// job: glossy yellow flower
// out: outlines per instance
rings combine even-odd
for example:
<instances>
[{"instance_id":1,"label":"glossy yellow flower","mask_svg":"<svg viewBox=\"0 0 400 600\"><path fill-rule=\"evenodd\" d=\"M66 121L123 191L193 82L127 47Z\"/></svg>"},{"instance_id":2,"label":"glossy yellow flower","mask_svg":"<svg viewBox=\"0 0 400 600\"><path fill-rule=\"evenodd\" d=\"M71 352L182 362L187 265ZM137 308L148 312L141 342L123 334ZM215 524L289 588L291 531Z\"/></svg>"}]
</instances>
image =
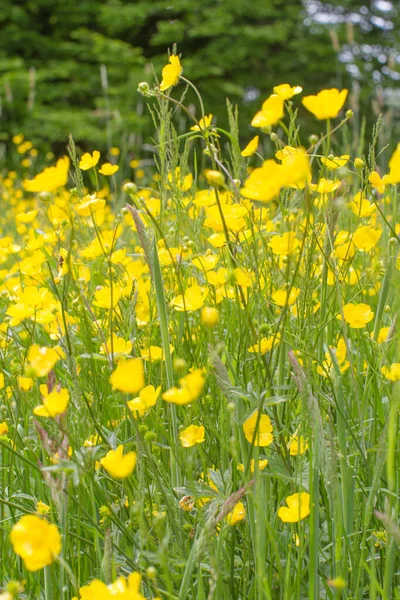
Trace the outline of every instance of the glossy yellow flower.
<instances>
[{"instance_id":1,"label":"glossy yellow flower","mask_svg":"<svg viewBox=\"0 0 400 600\"><path fill-rule=\"evenodd\" d=\"M394 185L400 182L400 143L399 143L389 161L389 173L383 177L383 181L385 184L392 184Z\"/></svg>"},{"instance_id":2,"label":"glossy yellow flower","mask_svg":"<svg viewBox=\"0 0 400 600\"><path fill-rule=\"evenodd\" d=\"M284 290L276 290L272 295L272 299L274 303L281 307L288 306L292 306L296 301L300 293L300 289L298 288L292 287L290 291Z\"/></svg>"},{"instance_id":3,"label":"glossy yellow flower","mask_svg":"<svg viewBox=\"0 0 400 600\"><path fill-rule=\"evenodd\" d=\"M124 577L120 577L108 586L99 580L94 580L89 584L80 588L79 592L81 600L145 600L145 597L140 593L141 579L141 575L138 573L131 573L127 579Z\"/></svg>"},{"instance_id":4,"label":"glossy yellow flower","mask_svg":"<svg viewBox=\"0 0 400 600\"><path fill-rule=\"evenodd\" d=\"M112 348L115 355L129 355L132 350L132 342L129 340L127 341L123 338L114 333L113 332L112 339L108 338L107 342L102 344L100 350L100 354L110 354Z\"/></svg>"},{"instance_id":5,"label":"glossy yellow flower","mask_svg":"<svg viewBox=\"0 0 400 600\"><path fill-rule=\"evenodd\" d=\"M127 402L127 405L130 410L135 418L139 415L139 416L143 416L148 410L150 408L156 405L157 400L160 394L161 389L160 385L156 390L153 384L145 387L139 392L139 396Z\"/></svg>"},{"instance_id":6,"label":"glossy yellow flower","mask_svg":"<svg viewBox=\"0 0 400 600\"><path fill-rule=\"evenodd\" d=\"M206 288L199 286L198 283L193 283L195 284L187 288L183 296L179 295L172 299L171 305L175 310L180 312L187 311L195 311L201 308L204 304L209 292L210 291Z\"/></svg>"},{"instance_id":7,"label":"glossy yellow flower","mask_svg":"<svg viewBox=\"0 0 400 600\"><path fill-rule=\"evenodd\" d=\"M302 103L306 109L316 116L317 119L321 120L335 118L342 108L347 97L348 92L347 88L341 91L335 88L327 89L321 91L315 95L310 95L303 98Z\"/></svg>"},{"instance_id":8,"label":"glossy yellow flower","mask_svg":"<svg viewBox=\"0 0 400 600\"><path fill-rule=\"evenodd\" d=\"M265 202L269 202L278 196L283 186L283 167L274 160L265 160L262 166L253 170L248 178L244 181L244 186L241 190L241 195L246 198L256 201Z\"/></svg>"},{"instance_id":9,"label":"glossy yellow flower","mask_svg":"<svg viewBox=\"0 0 400 600\"><path fill-rule=\"evenodd\" d=\"M39 389L43 397L42 400L43 404L36 407L33 410L34 415L45 417L54 417L64 413L66 410L69 403L69 394L67 389L59 388L55 388L50 394L46 384L42 384Z\"/></svg>"},{"instance_id":10,"label":"glossy yellow flower","mask_svg":"<svg viewBox=\"0 0 400 600\"><path fill-rule=\"evenodd\" d=\"M249 157L255 154L258 148L259 142L259 136L257 135L250 141L242 151L241 154L242 157Z\"/></svg>"},{"instance_id":11,"label":"glossy yellow flower","mask_svg":"<svg viewBox=\"0 0 400 600\"><path fill-rule=\"evenodd\" d=\"M362 303L357 304L351 303L347 303L343 308L344 320L348 323L351 328L362 328L373 319L374 313L369 305Z\"/></svg>"},{"instance_id":12,"label":"glossy yellow flower","mask_svg":"<svg viewBox=\"0 0 400 600\"><path fill-rule=\"evenodd\" d=\"M168 89L173 86L177 85L180 76L182 72L182 68L179 57L173 54L169 58L169 64L165 66L162 71L162 80L160 86L160 90L164 91Z\"/></svg>"},{"instance_id":13,"label":"glossy yellow flower","mask_svg":"<svg viewBox=\"0 0 400 600\"><path fill-rule=\"evenodd\" d=\"M254 345L248 348L248 352L252 353L256 353L265 354L271 350L276 344L280 342L281 335L278 332L276 335L272 335L267 338L265 337L258 342Z\"/></svg>"},{"instance_id":14,"label":"glossy yellow flower","mask_svg":"<svg viewBox=\"0 0 400 600\"><path fill-rule=\"evenodd\" d=\"M100 173L105 176L111 176L115 174L119 169L119 165L114 165L110 163L104 163L99 170L99 174Z\"/></svg>"},{"instance_id":15,"label":"glossy yellow flower","mask_svg":"<svg viewBox=\"0 0 400 600\"><path fill-rule=\"evenodd\" d=\"M81 158L79 162L79 166L81 170L88 170L97 165L98 162L100 157L100 152L95 150L92 154L88 153L84 153Z\"/></svg>"},{"instance_id":16,"label":"glossy yellow flower","mask_svg":"<svg viewBox=\"0 0 400 600\"><path fill-rule=\"evenodd\" d=\"M106 203L106 199L96 197L94 193L94 195L85 196L82 202L76 206L76 211L78 215L84 217L88 217L101 210L105 207Z\"/></svg>"},{"instance_id":17,"label":"glossy yellow flower","mask_svg":"<svg viewBox=\"0 0 400 600\"><path fill-rule=\"evenodd\" d=\"M274 125L284 117L284 103L281 97L277 94L273 94L263 102L262 108L254 117L251 122L251 126L256 127L264 128L269 127Z\"/></svg>"},{"instance_id":18,"label":"glossy yellow flower","mask_svg":"<svg viewBox=\"0 0 400 600\"><path fill-rule=\"evenodd\" d=\"M246 515L246 511L243 503L242 502L238 502L235 506L232 511L230 511L226 517L226 522L227 520L228 524L232 526L237 524L239 522L244 519Z\"/></svg>"},{"instance_id":19,"label":"glossy yellow flower","mask_svg":"<svg viewBox=\"0 0 400 600\"><path fill-rule=\"evenodd\" d=\"M7 434L9 429L8 430L8 425L5 421L0 423L0 436L3 436Z\"/></svg>"},{"instance_id":20,"label":"glossy yellow flower","mask_svg":"<svg viewBox=\"0 0 400 600\"><path fill-rule=\"evenodd\" d=\"M41 347L35 344L29 348L28 355L29 368L32 369L37 377L42 377L47 375L61 358L61 352L59 348Z\"/></svg>"},{"instance_id":21,"label":"glossy yellow flower","mask_svg":"<svg viewBox=\"0 0 400 600\"><path fill-rule=\"evenodd\" d=\"M400 363L394 363L388 366L384 366L381 368L381 372L388 380L393 381L399 381L400 379Z\"/></svg>"},{"instance_id":22,"label":"glossy yellow flower","mask_svg":"<svg viewBox=\"0 0 400 600\"><path fill-rule=\"evenodd\" d=\"M100 308L110 309L115 307L118 303L122 295L122 290L115 286L111 287L107 285L105 285L96 290L95 294L95 298L92 304Z\"/></svg>"},{"instance_id":23,"label":"glossy yellow flower","mask_svg":"<svg viewBox=\"0 0 400 600\"><path fill-rule=\"evenodd\" d=\"M274 87L273 90L274 94L278 95L283 101L290 99L294 96L300 94L303 88L299 86L291 86L286 83Z\"/></svg>"},{"instance_id":24,"label":"glossy yellow flower","mask_svg":"<svg viewBox=\"0 0 400 600\"><path fill-rule=\"evenodd\" d=\"M46 168L32 180L25 179L23 182L23 186L26 191L33 192L53 192L66 185L68 178L68 173L70 162L68 157L65 156L57 161L56 166Z\"/></svg>"},{"instance_id":25,"label":"glossy yellow flower","mask_svg":"<svg viewBox=\"0 0 400 600\"><path fill-rule=\"evenodd\" d=\"M259 459L258 464L258 469L261 470L265 469L268 464L268 460L266 459ZM254 459L251 459L250 464L250 469L251 473L254 473L255 469L255 463ZM242 472L246 471L245 470L245 465L241 463L237 465L237 469Z\"/></svg>"},{"instance_id":26,"label":"glossy yellow flower","mask_svg":"<svg viewBox=\"0 0 400 600\"><path fill-rule=\"evenodd\" d=\"M289 452L291 456L295 456L304 454L308 448L308 443L305 438L301 436L293 435L290 440L288 444Z\"/></svg>"},{"instance_id":27,"label":"glossy yellow flower","mask_svg":"<svg viewBox=\"0 0 400 600\"><path fill-rule=\"evenodd\" d=\"M50 506L49 506L41 501L38 501L36 505L36 511L39 515L43 516L47 515L50 511Z\"/></svg>"},{"instance_id":28,"label":"glossy yellow flower","mask_svg":"<svg viewBox=\"0 0 400 600\"><path fill-rule=\"evenodd\" d=\"M33 515L24 515L13 527L10 536L14 552L23 559L25 566L28 571L37 571L54 562L61 549L61 536L56 526L37 516Z\"/></svg>"},{"instance_id":29,"label":"glossy yellow flower","mask_svg":"<svg viewBox=\"0 0 400 600\"><path fill-rule=\"evenodd\" d=\"M273 434L272 436L273 428L269 416L263 413L259 417L259 412L257 409L243 424L243 429L246 439L252 444L254 439L254 446L269 446L273 441ZM257 427L257 433L255 433Z\"/></svg>"},{"instance_id":30,"label":"glossy yellow flower","mask_svg":"<svg viewBox=\"0 0 400 600\"><path fill-rule=\"evenodd\" d=\"M119 445L116 450L110 450L100 461L100 463L111 477L118 479L123 479L130 476L134 471L136 464L136 452L131 451L124 454L124 445Z\"/></svg>"},{"instance_id":31,"label":"glossy yellow flower","mask_svg":"<svg viewBox=\"0 0 400 600\"><path fill-rule=\"evenodd\" d=\"M296 523L307 517L310 513L310 495L305 492L300 493L296 493L286 498L287 507L283 506L278 509L278 516L284 523Z\"/></svg>"},{"instance_id":32,"label":"glossy yellow flower","mask_svg":"<svg viewBox=\"0 0 400 600\"><path fill-rule=\"evenodd\" d=\"M372 227L368 226L363 226L357 228L353 235L352 241L357 248L366 252L370 252L374 248L378 242L382 234L382 230L376 229Z\"/></svg>"},{"instance_id":33,"label":"glossy yellow flower","mask_svg":"<svg viewBox=\"0 0 400 600\"><path fill-rule=\"evenodd\" d=\"M211 114L207 115L200 119L199 123L191 127L190 130L195 131L205 130L209 128L211 125L213 117L214 116L210 113Z\"/></svg>"},{"instance_id":34,"label":"glossy yellow flower","mask_svg":"<svg viewBox=\"0 0 400 600\"><path fill-rule=\"evenodd\" d=\"M189 448L197 444L202 444L205 440L205 430L204 426L191 425L180 432L179 437L182 447Z\"/></svg>"},{"instance_id":35,"label":"glossy yellow flower","mask_svg":"<svg viewBox=\"0 0 400 600\"><path fill-rule=\"evenodd\" d=\"M296 238L296 234L293 230L289 232L286 232L281 235L273 235L267 245L272 249L272 252L276 255L283 256L287 256L291 254L295 250L300 247L300 241Z\"/></svg>"},{"instance_id":36,"label":"glossy yellow flower","mask_svg":"<svg viewBox=\"0 0 400 600\"><path fill-rule=\"evenodd\" d=\"M350 157L350 155L342 155L339 157L322 157L321 160L322 164L326 166L329 170L335 170L342 167L346 165Z\"/></svg>"},{"instance_id":37,"label":"glossy yellow flower","mask_svg":"<svg viewBox=\"0 0 400 600\"><path fill-rule=\"evenodd\" d=\"M141 358L146 361L153 362L159 361L161 360L165 360L164 356L164 352L163 348L155 345L151 345L147 348L141 349L140 352ZM169 351L171 355L174 351L173 345L169 345Z\"/></svg>"},{"instance_id":38,"label":"glossy yellow flower","mask_svg":"<svg viewBox=\"0 0 400 600\"><path fill-rule=\"evenodd\" d=\"M114 388L124 393L135 394L145 387L143 361L139 358L134 358L130 359L123 359L119 361L117 367L110 376L110 382Z\"/></svg>"},{"instance_id":39,"label":"glossy yellow flower","mask_svg":"<svg viewBox=\"0 0 400 600\"><path fill-rule=\"evenodd\" d=\"M204 389L205 381L203 369L197 369L180 379L180 388L174 387L166 391L161 397L168 402L180 405L186 405L198 399Z\"/></svg>"}]
</instances>

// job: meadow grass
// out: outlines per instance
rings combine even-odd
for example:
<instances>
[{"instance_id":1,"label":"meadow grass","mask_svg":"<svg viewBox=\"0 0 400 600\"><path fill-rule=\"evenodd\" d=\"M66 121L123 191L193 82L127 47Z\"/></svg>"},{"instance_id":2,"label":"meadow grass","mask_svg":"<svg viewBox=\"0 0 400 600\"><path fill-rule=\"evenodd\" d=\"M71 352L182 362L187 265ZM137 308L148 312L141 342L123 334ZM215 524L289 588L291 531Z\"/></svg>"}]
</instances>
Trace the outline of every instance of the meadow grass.
<instances>
[{"instance_id":1,"label":"meadow grass","mask_svg":"<svg viewBox=\"0 0 400 600\"><path fill-rule=\"evenodd\" d=\"M0 599L132 599L255 600L400 598L398 433L400 362L396 319L399 307L397 184L400 180L400 148L393 154L378 144L382 121L375 126L368 149L355 144L350 114L315 121L315 135L307 141L297 126L298 97L284 100L284 115L262 130L247 158L241 154L236 110L228 104L230 130L223 130L207 119L198 90L198 120L175 88L141 85L155 123L154 162L119 156L117 148L101 159L81 155L70 138L67 157L35 179L32 164L23 152L19 171L4 171L0 182L4 211L0 218L1 308L0 340L2 368L0 507L0 582L5 590ZM58 527L62 548L42 560L50 543L33 522L16 542L15 526L23 515L36 515ZM140 593L135 583L94 589L93 579L109 585L133 572L142 574ZM122 444L127 460L107 454ZM108 160L120 168L114 173L99 166ZM179 72L174 85L193 87ZM31 554L43 562L35 569L28 567ZM68 407L62 406L61 390L68 390ZM17 150L26 141L17 136L14 141Z\"/></svg>"}]
</instances>

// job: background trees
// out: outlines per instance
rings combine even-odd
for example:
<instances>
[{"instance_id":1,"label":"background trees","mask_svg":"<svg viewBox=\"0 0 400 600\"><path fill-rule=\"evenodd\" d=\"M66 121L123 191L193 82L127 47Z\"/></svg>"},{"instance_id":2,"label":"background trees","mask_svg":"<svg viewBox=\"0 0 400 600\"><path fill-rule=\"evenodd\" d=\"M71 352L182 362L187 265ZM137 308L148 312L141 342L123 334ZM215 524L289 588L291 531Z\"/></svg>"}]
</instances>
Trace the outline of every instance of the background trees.
<instances>
[{"instance_id":1,"label":"background trees","mask_svg":"<svg viewBox=\"0 0 400 600\"><path fill-rule=\"evenodd\" d=\"M246 127L263 98L271 92L273 85L286 81L305 86L309 92L331 85L348 86L353 92L353 105L356 110L360 102L373 107L376 112L389 109L398 114L399 98L396 92L400 80L399 14L388 0L377 0L366 7L362 2L345 0L326 2L291 0L264 0L250 3L245 0L80 0L4 0L0 20L0 89L2 138L21 131L37 144L46 145L48 140L59 140L63 146L70 130L78 142L98 147L120 143L122 137L147 131L152 124L136 91L139 80L153 80L151 64L159 75L166 58L166 49L176 42L187 74L201 87L207 104L218 106L220 123L225 117L224 97L242 104L241 118Z\"/></svg>"}]
</instances>

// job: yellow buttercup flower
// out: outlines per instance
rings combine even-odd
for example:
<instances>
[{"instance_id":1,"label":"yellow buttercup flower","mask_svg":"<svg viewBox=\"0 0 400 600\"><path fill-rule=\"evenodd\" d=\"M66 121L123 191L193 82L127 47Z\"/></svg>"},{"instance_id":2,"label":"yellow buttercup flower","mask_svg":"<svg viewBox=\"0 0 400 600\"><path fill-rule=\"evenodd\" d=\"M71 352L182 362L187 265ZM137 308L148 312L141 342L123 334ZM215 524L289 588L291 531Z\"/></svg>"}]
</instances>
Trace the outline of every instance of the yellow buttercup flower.
<instances>
[{"instance_id":1,"label":"yellow buttercup flower","mask_svg":"<svg viewBox=\"0 0 400 600\"><path fill-rule=\"evenodd\" d=\"M99 168L99 173L100 173L105 176L111 176L115 174L119 169L119 165L114 165L110 163L104 163L100 169Z\"/></svg>"},{"instance_id":2,"label":"yellow buttercup flower","mask_svg":"<svg viewBox=\"0 0 400 600\"><path fill-rule=\"evenodd\" d=\"M201 308L204 304L209 292L207 288L202 287L195 283L195 284L187 288L184 295L180 295L174 298L171 302L171 306L176 310L180 312L187 311L195 311Z\"/></svg>"},{"instance_id":3,"label":"yellow buttercup flower","mask_svg":"<svg viewBox=\"0 0 400 600\"><path fill-rule=\"evenodd\" d=\"M117 367L110 376L110 382L115 389L125 393L135 394L145 387L143 363L142 359L136 358L130 359L123 359L119 361Z\"/></svg>"},{"instance_id":4,"label":"yellow buttercup flower","mask_svg":"<svg viewBox=\"0 0 400 600\"><path fill-rule=\"evenodd\" d=\"M91 216L98 211L103 209L106 204L106 200L101 198L97 198L95 195L89 196L85 196L82 202L76 206L75 210L79 216L87 217Z\"/></svg>"},{"instance_id":5,"label":"yellow buttercup flower","mask_svg":"<svg viewBox=\"0 0 400 600\"><path fill-rule=\"evenodd\" d=\"M13 527L10 536L13 547L15 553L22 558L28 571L37 571L48 565L52 564L61 550L61 536L56 526L37 516L33 515L24 515Z\"/></svg>"},{"instance_id":6,"label":"yellow buttercup flower","mask_svg":"<svg viewBox=\"0 0 400 600\"><path fill-rule=\"evenodd\" d=\"M29 180L25 179L23 182L23 186L26 191L33 192L53 192L66 185L68 177L68 173L70 162L68 157L65 156L57 161L56 166L46 168L33 179Z\"/></svg>"},{"instance_id":7,"label":"yellow buttercup flower","mask_svg":"<svg viewBox=\"0 0 400 600\"><path fill-rule=\"evenodd\" d=\"M35 344L29 348L28 357L29 366L34 372L37 377L41 377L46 376L50 372L61 357L61 352L59 348L41 347Z\"/></svg>"},{"instance_id":8,"label":"yellow buttercup flower","mask_svg":"<svg viewBox=\"0 0 400 600\"><path fill-rule=\"evenodd\" d=\"M161 385L155 389L153 385L150 385L145 387L139 392L139 396L127 402L127 405L135 418L137 415L142 416L153 406L155 406L161 390Z\"/></svg>"},{"instance_id":9,"label":"yellow buttercup flower","mask_svg":"<svg viewBox=\"0 0 400 600\"><path fill-rule=\"evenodd\" d=\"M287 290L279 290L275 291L272 295L272 299L274 303L281 307L288 306L292 306L296 301L300 293L300 289L293 286L289 293Z\"/></svg>"},{"instance_id":10,"label":"yellow buttercup flower","mask_svg":"<svg viewBox=\"0 0 400 600\"><path fill-rule=\"evenodd\" d=\"M374 248L378 242L382 234L382 230L375 229L369 226L363 226L358 228L357 228L353 235L352 241L357 248L366 252L370 252Z\"/></svg>"},{"instance_id":11,"label":"yellow buttercup flower","mask_svg":"<svg viewBox=\"0 0 400 600\"><path fill-rule=\"evenodd\" d=\"M246 511L243 503L242 502L238 502L235 506L232 511L230 511L226 517L226 522L227 520L228 524L232 526L237 524L239 522L244 519L246 515Z\"/></svg>"},{"instance_id":12,"label":"yellow buttercup flower","mask_svg":"<svg viewBox=\"0 0 400 600\"><path fill-rule=\"evenodd\" d=\"M288 444L289 452L291 456L295 456L304 454L308 448L308 443L305 438L301 436L293 435Z\"/></svg>"},{"instance_id":13,"label":"yellow buttercup flower","mask_svg":"<svg viewBox=\"0 0 400 600\"><path fill-rule=\"evenodd\" d=\"M205 116L199 120L198 124L195 125L190 128L191 131L203 131L207 129L211 126L213 116L210 112L210 114Z\"/></svg>"},{"instance_id":14,"label":"yellow buttercup flower","mask_svg":"<svg viewBox=\"0 0 400 600\"><path fill-rule=\"evenodd\" d=\"M280 120L284 117L284 103L281 97L277 94L273 94L263 102L262 108L254 117L251 122L251 126L256 127L264 128L269 127L276 124Z\"/></svg>"},{"instance_id":15,"label":"yellow buttercup flower","mask_svg":"<svg viewBox=\"0 0 400 600\"><path fill-rule=\"evenodd\" d=\"M124 455L124 445L119 445L116 450L110 450L100 461L100 463L105 469L110 476L116 479L124 479L132 474L136 465L136 453L132 451L127 453Z\"/></svg>"},{"instance_id":16,"label":"yellow buttercup flower","mask_svg":"<svg viewBox=\"0 0 400 600\"><path fill-rule=\"evenodd\" d=\"M259 136L257 135L250 141L242 151L241 154L242 157L249 157L255 154L257 150L259 143Z\"/></svg>"},{"instance_id":17,"label":"yellow buttercup flower","mask_svg":"<svg viewBox=\"0 0 400 600\"><path fill-rule=\"evenodd\" d=\"M256 353L265 354L271 350L276 344L280 342L280 337L281 337L279 333L275 334L277 335L272 335L267 338L265 337L258 342L254 345L248 348L248 352L252 353Z\"/></svg>"},{"instance_id":18,"label":"yellow buttercup flower","mask_svg":"<svg viewBox=\"0 0 400 600\"><path fill-rule=\"evenodd\" d=\"M204 389L205 381L203 369L197 369L180 379L181 388L173 387L166 391L162 396L163 399L173 404L184 405L191 403L198 399Z\"/></svg>"},{"instance_id":19,"label":"yellow buttercup flower","mask_svg":"<svg viewBox=\"0 0 400 600\"><path fill-rule=\"evenodd\" d=\"M9 429L8 430L8 425L5 421L0 423L0 436L3 436L7 434Z\"/></svg>"},{"instance_id":20,"label":"yellow buttercup flower","mask_svg":"<svg viewBox=\"0 0 400 600\"><path fill-rule=\"evenodd\" d=\"M384 366L381 368L381 372L388 380L393 381L399 381L400 379L400 363L394 363L388 366Z\"/></svg>"},{"instance_id":21,"label":"yellow buttercup flower","mask_svg":"<svg viewBox=\"0 0 400 600\"><path fill-rule=\"evenodd\" d=\"M370 306L364 303L357 304L351 303L347 303L343 308L344 320L348 323L350 327L355 328L361 328L363 327L372 320L374 316L374 312L372 311Z\"/></svg>"},{"instance_id":22,"label":"yellow buttercup flower","mask_svg":"<svg viewBox=\"0 0 400 600\"><path fill-rule=\"evenodd\" d=\"M48 389L46 384L42 384L39 389L43 397L43 404L34 408L33 412L36 416L49 417L54 417L64 413L66 411L69 401L69 395L68 390L62 388L56 389L49 393Z\"/></svg>"},{"instance_id":23,"label":"yellow buttercup flower","mask_svg":"<svg viewBox=\"0 0 400 600\"><path fill-rule=\"evenodd\" d=\"M347 97L348 92L347 88L341 91L335 88L327 89L321 91L315 95L310 95L303 98L302 103L306 108L320 120L335 118L342 108Z\"/></svg>"},{"instance_id":24,"label":"yellow buttercup flower","mask_svg":"<svg viewBox=\"0 0 400 600\"><path fill-rule=\"evenodd\" d=\"M82 170L88 170L97 165L98 162L100 157L100 152L99 152L95 150L92 154L88 153L84 153L81 158L79 162L79 168Z\"/></svg>"},{"instance_id":25,"label":"yellow buttercup flower","mask_svg":"<svg viewBox=\"0 0 400 600\"><path fill-rule=\"evenodd\" d=\"M300 493L296 493L286 498L287 507L280 507L278 510L278 516L283 522L288 523L296 523L307 517L310 513L310 495L305 492Z\"/></svg>"},{"instance_id":26,"label":"yellow buttercup flower","mask_svg":"<svg viewBox=\"0 0 400 600\"><path fill-rule=\"evenodd\" d=\"M268 464L268 460L266 459L259 459L258 464L258 469L261 470L265 469ZM251 459L250 464L250 469L251 473L254 473L255 469L255 463L254 459ZM245 470L245 465L241 463L237 465L237 469L242 472L246 471Z\"/></svg>"},{"instance_id":27,"label":"yellow buttercup flower","mask_svg":"<svg viewBox=\"0 0 400 600\"><path fill-rule=\"evenodd\" d=\"M94 580L89 584L80 588L79 593L82 600L145 600L145 597L140 593L141 579L141 575L135 572L130 574L128 578L120 577L114 582L108 585L108 586L99 580Z\"/></svg>"},{"instance_id":28,"label":"yellow buttercup flower","mask_svg":"<svg viewBox=\"0 0 400 600\"><path fill-rule=\"evenodd\" d=\"M321 160L322 164L324 164L327 168L331 170L335 170L342 167L346 165L350 157L350 155L342 155L339 157L322 157Z\"/></svg>"},{"instance_id":29,"label":"yellow buttercup flower","mask_svg":"<svg viewBox=\"0 0 400 600\"><path fill-rule=\"evenodd\" d=\"M169 58L169 64L164 67L162 71L162 80L160 86L160 90L164 91L168 89L173 86L177 85L180 76L182 72L182 68L179 57L172 54Z\"/></svg>"},{"instance_id":30,"label":"yellow buttercup flower","mask_svg":"<svg viewBox=\"0 0 400 600\"><path fill-rule=\"evenodd\" d=\"M259 417L259 412L257 409L243 424L243 429L246 439L252 444L254 439L254 446L269 446L274 440L272 433L273 429L269 416L263 413ZM257 433L255 433L257 427Z\"/></svg>"},{"instance_id":31,"label":"yellow buttercup flower","mask_svg":"<svg viewBox=\"0 0 400 600\"><path fill-rule=\"evenodd\" d=\"M300 247L300 241L296 237L296 233L292 231L283 233L282 235L274 235L269 242L268 245L272 250L275 255L283 256L287 256L295 250Z\"/></svg>"},{"instance_id":32,"label":"yellow buttercup flower","mask_svg":"<svg viewBox=\"0 0 400 600\"><path fill-rule=\"evenodd\" d=\"M202 444L205 440L205 430L204 426L191 425L179 433L179 438L181 443L183 447L188 448L192 447L196 444Z\"/></svg>"},{"instance_id":33,"label":"yellow buttercup flower","mask_svg":"<svg viewBox=\"0 0 400 600\"><path fill-rule=\"evenodd\" d=\"M303 88L299 86L291 86L286 83L274 87L273 90L274 94L278 95L283 101L290 99L294 96L299 94L302 92Z\"/></svg>"}]
</instances>

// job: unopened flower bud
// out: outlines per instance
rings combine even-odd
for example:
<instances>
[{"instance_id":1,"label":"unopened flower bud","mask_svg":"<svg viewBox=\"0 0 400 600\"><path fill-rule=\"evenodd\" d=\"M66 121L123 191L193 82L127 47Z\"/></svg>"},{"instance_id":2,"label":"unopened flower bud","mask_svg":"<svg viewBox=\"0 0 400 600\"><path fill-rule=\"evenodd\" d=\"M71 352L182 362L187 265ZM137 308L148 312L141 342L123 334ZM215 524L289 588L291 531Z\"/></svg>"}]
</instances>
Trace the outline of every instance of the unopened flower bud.
<instances>
[{"instance_id":1,"label":"unopened flower bud","mask_svg":"<svg viewBox=\"0 0 400 600\"><path fill-rule=\"evenodd\" d=\"M348 119L352 117L354 113L353 112L351 109L348 109L346 112L346 118L348 118Z\"/></svg>"},{"instance_id":2,"label":"unopened flower bud","mask_svg":"<svg viewBox=\"0 0 400 600\"><path fill-rule=\"evenodd\" d=\"M365 164L364 160L360 158L356 157L354 161L354 165L356 169L360 170L364 168Z\"/></svg>"},{"instance_id":3,"label":"unopened flower bud","mask_svg":"<svg viewBox=\"0 0 400 600\"><path fill-rule=\"evenodd\" d=\"M124 184L123 189L124 192L129 195L133 195L137 193L138 189L135 183L131 182L128 182Z\"/></svg>"},{"instance_id":4,"label":"unopened flower bud","mask_svg":"<svg viewBox=\"0 0 400 600\"><path fill-rule=\"evenodd\" d=\"M138 90L141 94L145 96L149 96L150 94L150 88L148 83L146 82L140 82L138 86Z\"/></svg>"}]
</instances>

